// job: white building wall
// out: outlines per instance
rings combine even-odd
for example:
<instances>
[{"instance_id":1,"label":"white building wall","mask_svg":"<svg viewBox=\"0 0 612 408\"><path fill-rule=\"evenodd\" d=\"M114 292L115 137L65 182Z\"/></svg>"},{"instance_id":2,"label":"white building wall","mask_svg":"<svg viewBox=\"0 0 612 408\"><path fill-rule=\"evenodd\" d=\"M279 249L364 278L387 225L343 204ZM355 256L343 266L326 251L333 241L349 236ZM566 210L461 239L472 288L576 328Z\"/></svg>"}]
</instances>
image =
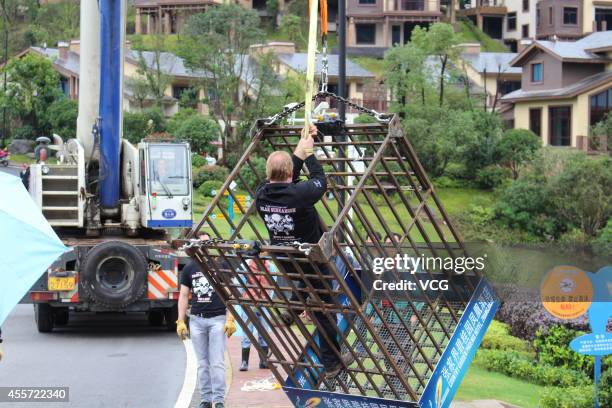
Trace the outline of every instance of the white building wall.
<instances>
[{"instance_id":1,"label":"white building wall","mask_svg":"<svg viewBox=\"0 0 612 408\"><path fill-rule=\"evenodd\" d=\"M503 35L503 40L522 40L522 26L529 23L529 38L535 38L536 32L536 8L537 0L529 0L529 11L523 11L523 0L505 0L504 4L507 8L508 13L516 12L517 18L516 29L512 31L508 31L508 21L507 14L504 20Z\"/></svg>"}]
</instances>

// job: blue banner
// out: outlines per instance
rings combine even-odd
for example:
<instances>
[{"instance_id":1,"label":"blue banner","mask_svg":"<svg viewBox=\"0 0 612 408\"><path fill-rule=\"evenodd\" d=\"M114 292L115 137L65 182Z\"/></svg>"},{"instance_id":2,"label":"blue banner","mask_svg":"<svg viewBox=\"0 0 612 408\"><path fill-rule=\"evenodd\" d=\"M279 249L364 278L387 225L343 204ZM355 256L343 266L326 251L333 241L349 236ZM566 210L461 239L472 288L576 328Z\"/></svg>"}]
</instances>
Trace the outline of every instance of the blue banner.
<instances>
[{"instance_id":1,"label":"blue banner","mask_svg":"<svg viewBox=\"0 0 612 408\"><path fill-rule=\"evenodd\" d=\"M286 394L296 408L419 408L418 404L414 402L408 402L355 395L351 395L325 391L306 390L300 388L282 387Z\"/></svg>"},{"instance_id":2,"label":"blue banner","mask_svg":"<svg viewBox=\"0 0 612 408\"><path fill-rule=\"evenodd\" d=\"M484 278L479 283L464 312L447 346L434 370L420 399L419 406L423 408L448 408L462 380L499 305L499 301L492 288Z\"/></svg>"}]
</instances>

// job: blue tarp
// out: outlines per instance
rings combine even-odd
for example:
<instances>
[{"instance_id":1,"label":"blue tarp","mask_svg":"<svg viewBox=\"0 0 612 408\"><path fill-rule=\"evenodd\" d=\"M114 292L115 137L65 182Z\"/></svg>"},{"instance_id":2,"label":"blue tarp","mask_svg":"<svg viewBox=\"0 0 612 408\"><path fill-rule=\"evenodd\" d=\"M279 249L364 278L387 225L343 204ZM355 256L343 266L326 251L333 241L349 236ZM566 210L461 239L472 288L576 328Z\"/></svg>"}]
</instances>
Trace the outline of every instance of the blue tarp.
<instances>
[{"instance_id":1,"label":"blue tarp","mask_svg":"<svg viewBox=\"0 0 612 408\"><path fill-rule=\"evenodd\" d=\"M32 199L19 178L5 173L0 172L0 264L2 268L0 272L0 326L4 322L10 312L23 297L37 280L55 260L67 250L44 217L40 209Z\"/></svg>"}]
</instances>

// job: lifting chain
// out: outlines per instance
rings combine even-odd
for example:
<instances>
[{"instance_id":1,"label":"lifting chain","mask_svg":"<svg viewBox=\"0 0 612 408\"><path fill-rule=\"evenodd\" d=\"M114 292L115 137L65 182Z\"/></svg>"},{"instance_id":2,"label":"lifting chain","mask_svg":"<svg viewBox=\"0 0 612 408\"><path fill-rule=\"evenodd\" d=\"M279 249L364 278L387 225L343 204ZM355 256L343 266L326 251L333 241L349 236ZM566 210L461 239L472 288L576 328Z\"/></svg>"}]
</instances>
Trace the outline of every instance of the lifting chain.
<instances>
[{"instance_id":1,"label":"lifting chain","mask_svg":"<svg viewBox=\"0 0 612 408\"><path fill-rule=\"evenodd\" d=\"M260 252L261 244L260 242L252 240L226 240L219 238L214 238L207 240L191 239L181 247L183 251L187 249L193 248L212 247L220 244L233 246L231 247L239 252L243 253L250 256L254 256ZM285 243L283 246L295 248L307 256L310 254L313 244L303 243L297 241L290 243Z\"/></svg>"},{"instance_id":2,"label":"lifting chain","mask_svg":"<svg viewBox=\"0 0 612 408\"><path fill-rule=\"evenodd\" d=\"M358 105L344 98L329 92L319 92L318 94L314 95L312 99L313 101L319 98L331 98L343 103L347 106L351 107L358 112L371 116L381 122L388 122L392 115L377 112L377 111ZM305 102L302 102L289 108L285 108L279 113L265 120L264 125L272 125L283 119L285 119L295 112L304 107Z\"/></svg>"}]
</instances>

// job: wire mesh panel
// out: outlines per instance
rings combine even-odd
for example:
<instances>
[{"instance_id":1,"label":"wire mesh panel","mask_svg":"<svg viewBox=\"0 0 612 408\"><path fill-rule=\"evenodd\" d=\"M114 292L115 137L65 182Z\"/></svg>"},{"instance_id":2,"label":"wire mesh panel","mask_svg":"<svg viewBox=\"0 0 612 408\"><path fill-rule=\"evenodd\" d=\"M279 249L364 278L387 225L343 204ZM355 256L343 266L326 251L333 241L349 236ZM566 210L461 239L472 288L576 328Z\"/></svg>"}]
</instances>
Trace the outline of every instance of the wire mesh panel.
<instances>
[{"instance_id":1,"label":"wire mesh panel","mask_svg":"<svg viewBox=\"0 0 612 408\"><path fill-rule=\"evenodd\" d=\"M320 124L314 151L325 170L328 190L316 207L324 232L317 244L269 245L266 229L256 210L254 200L244 200L244 194L254 198L257 185L265 181L264 171L254 160L255 155L264 156L275 150L293 151L299 139L302 127L258 124L251 143L207 208L197 231L209 233L211 240L203 241L193 238L185 243L186 251L203 267L203 271L254 345L262 350L247 324L251 323L269 346L268 364L279 382L292 387L332 391L406 401L417 401L445 348L480 277L474 266L459 262L467 257L465 248L442 206L397 118L391 117L388 121L350 125ZM329 377L322 356L331 353L345 364L337 375ZM447 279L447 290L427 286L427 282Z\"/></svg>"}]
</instances>

